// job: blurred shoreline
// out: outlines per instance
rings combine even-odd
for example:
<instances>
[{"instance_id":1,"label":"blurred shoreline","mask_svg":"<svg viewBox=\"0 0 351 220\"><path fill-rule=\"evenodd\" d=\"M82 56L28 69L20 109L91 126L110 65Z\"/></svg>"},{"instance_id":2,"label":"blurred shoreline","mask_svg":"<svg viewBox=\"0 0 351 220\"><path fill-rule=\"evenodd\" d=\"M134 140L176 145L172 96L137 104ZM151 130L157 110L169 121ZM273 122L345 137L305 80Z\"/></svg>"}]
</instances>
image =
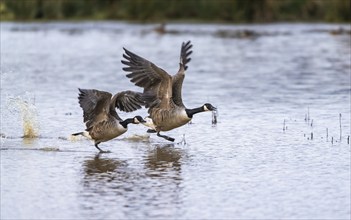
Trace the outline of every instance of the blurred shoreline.
<instances>
[{"instance_id":1,"label":"blurred shoreline","mask_svg":"<svg viewBox=\"0 0 351 220\"><path fill-rule=\"evenodd\" d=\"M351 23L351 4L349 0L267 0L252 0L248 1L232 0L203 1L199 0L137 0L133 1L125 0L25 0L2 0L0 3L0 11L1 21L74 21L120 21L142 23L160 23L164 22L171 23L222 23L227 24L274 23L278 22L297 23L305 22L312 23Z\"/></svg>"}]
</instances>

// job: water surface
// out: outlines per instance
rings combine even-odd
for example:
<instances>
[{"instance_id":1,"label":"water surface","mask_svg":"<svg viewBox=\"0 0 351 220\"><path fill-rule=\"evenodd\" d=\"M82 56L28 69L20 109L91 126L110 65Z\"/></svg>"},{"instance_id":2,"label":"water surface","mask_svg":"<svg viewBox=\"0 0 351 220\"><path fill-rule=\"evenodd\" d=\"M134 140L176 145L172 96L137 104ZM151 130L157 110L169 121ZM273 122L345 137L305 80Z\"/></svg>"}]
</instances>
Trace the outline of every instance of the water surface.
<instances>
[{"instance_id":1,"label":"water surface","mask_svg":"<svg viewBox=\"0 0 351 220\"><path fill-rule=\"evenodd\" d=\"M154 25L145 25L109 22L78 22L74 23L1 23L1 219L233 219L346 219L350 218L350 144L346 143L350 132L350 34L333 35L329 31L350 28L346 25L310 24L236 25L169 24L164 35L153 31ZM190 124L166 133L176 139L176 145L152 135L146 134L143 126L130 125L127 134L99 146L113 153L99 155L91 141L83 138L72 139L69 134L84 130L82 111L77 103L78 88L94 88L114 93L125 89L141 91L126 79L121 63L123 46L152 61L172 74L177 73L180 46L182 42L190 39L195 47L183 87L183 99L187 107L192 108L209 102L218 107L218 124L211 125L211 113L197 114ZM133 113L120 113L123 118L148 114L144 109ZM35 138L23 138L23 136L38 136ZM181 142L185 134L185 142Z\"/></svg>"}]
</instances>

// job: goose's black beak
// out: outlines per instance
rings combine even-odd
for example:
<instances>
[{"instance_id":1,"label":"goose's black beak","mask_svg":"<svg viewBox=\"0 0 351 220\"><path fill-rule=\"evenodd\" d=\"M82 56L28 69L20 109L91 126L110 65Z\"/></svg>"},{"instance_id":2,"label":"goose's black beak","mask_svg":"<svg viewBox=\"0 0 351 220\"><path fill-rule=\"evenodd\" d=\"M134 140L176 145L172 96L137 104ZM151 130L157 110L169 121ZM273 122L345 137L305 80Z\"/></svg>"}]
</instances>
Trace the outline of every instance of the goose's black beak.
<instances>
[{"instance_id":1,"label":"goose's black beak","mask_svg":"<svg viewBox=\"0 0 351 220\"><path fill-rule=\"evenodd\" d=\"M138 123L145 123L146 121L140 116L135 116L134 118L134 122L137 124Z\"/></svg>"},{"instance_id":2,"label":"goose's black beak","mask_svg":"<svg viewBox=\"0 0 351 220\"><path fill-rule=\"evenodd\" d=\"M206 110L207 109L209 111L215 111L218 109L212 105L208 103L207 102L204 106Z\"/></svg>"}]
</instances>

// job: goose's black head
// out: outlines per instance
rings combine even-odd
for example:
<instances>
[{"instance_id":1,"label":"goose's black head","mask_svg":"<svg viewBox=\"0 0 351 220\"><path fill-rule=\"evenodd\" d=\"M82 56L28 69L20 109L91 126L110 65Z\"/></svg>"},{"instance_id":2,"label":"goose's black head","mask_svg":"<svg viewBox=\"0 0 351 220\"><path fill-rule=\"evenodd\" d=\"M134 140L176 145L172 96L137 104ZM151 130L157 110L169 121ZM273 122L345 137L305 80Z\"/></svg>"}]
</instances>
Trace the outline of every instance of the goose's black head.
<instances>
[{"instance_id":1,"label":"goose's black head","mask_svg":"<svg viewBox=\"0 0 351 220\"><path fill-rule=\"evenodd\" d=\"M203 105L203 111L215 111L217 108L213 106L209 103L207 103Z\"/></svg>"},{"instance_id":2,"label":"goose's black head","mask_svg":"<svg viewBox=\"0 0 351 220\"><path fill-rule=\"evenodd\" d=\"M211 111L215 111L216 109L215 107L208 103L207 103L202 106L197 108L191 109L185 109L186 112L188 117L191 118L194 116L192 115L202 112Z\"/></svg>"},{"instance_id":3,"label":"goose's black head","mask_svg":"<svg viewBox=\"0 0 351 220\"><path fill-rule=\"evenodd\" d=\"M140 116L136 116L133 118L133 122L131 123L135 124L144 123L147 122Z\"/></svg>"}]
</instances>

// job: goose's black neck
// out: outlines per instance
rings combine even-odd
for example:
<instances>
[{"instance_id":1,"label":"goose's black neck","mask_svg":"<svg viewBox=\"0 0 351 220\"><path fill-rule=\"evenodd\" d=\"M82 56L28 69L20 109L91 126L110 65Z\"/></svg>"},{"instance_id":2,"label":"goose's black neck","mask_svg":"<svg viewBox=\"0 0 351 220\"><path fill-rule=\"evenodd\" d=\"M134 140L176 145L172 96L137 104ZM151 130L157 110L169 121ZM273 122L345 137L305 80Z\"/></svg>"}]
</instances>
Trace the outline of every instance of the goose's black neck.
<instances>
[{"instance_id":1,"label":"goose's black neck","mask_svg":"<svg viewBox=\"0 0 351 220\"><path fill-rule=\"evenodd\" d=\"M120 123L124 128L128 128L127 127L129 123L133 123L134 121L134 119L132 118L129 118L125 119L126 120L120 122Z\"/></svg>"},{"instance_id":2,"label":"goose's black neck","mask_svg":"<svg viewBox=\"0 0 351 220\"><path fill-rule=\"evenodd\" d=\"M189 109L185 109L186 112L189 118L192 118L194 114L196 114L204 111L203 107L197 107L199 108Z\"/></svg>"}]
</instances>

